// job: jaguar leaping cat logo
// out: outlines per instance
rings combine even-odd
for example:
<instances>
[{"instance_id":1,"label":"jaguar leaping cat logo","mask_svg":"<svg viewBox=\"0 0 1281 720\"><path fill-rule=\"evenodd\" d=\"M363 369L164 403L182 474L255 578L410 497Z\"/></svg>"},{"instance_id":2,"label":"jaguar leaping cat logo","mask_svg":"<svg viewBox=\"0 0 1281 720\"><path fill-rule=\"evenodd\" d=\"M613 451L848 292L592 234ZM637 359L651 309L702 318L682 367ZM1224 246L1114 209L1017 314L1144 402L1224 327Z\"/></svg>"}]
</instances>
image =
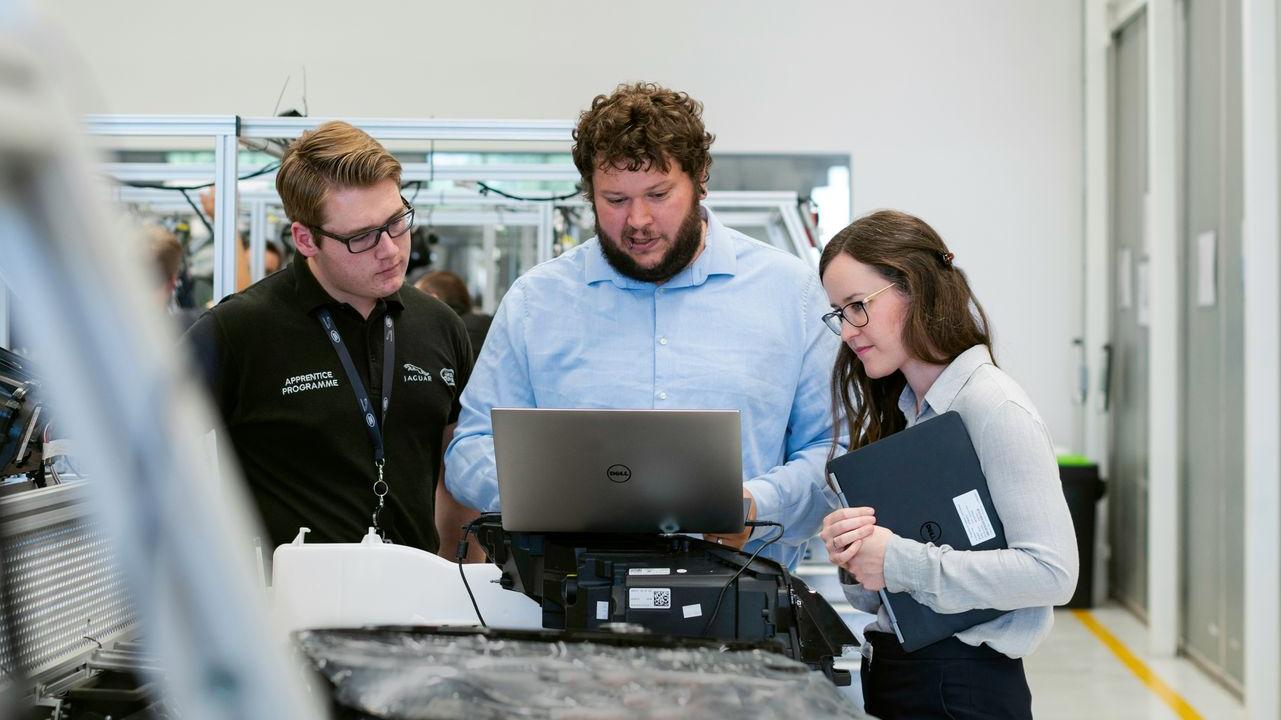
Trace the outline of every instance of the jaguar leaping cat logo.
<instances>
[{"instance_id":1,"label":"jaguar leaping cat logo","mask_svg":"<svg viewBox=\"0 0 1281 720\"><path fill-rule=\"evenodd\" d=\"M432 382L432 375L427 371L417 366L410 363L404 363L403 367L406 373L404 377L404 382Z\"/></svg>"}]
</instances>

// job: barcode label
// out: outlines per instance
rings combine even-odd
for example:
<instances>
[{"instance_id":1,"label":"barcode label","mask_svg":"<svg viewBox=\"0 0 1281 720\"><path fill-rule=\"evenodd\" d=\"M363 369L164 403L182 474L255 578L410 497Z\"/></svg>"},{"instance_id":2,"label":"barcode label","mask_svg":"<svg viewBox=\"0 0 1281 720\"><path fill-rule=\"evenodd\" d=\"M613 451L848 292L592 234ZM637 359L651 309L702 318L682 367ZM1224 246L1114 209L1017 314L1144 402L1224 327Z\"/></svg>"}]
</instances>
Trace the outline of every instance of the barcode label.
<instances>
[{"instance_id":1,"label":"barcode label","mask_svg":"<svg viewBox=\"0 0 1281 720\"><path fill-rule=\"evenodd\" d=\"M671 593L670 588L629 588L629 609L650 609L667 610L672 608Z\"/></svg>"},{"instance_id":2,"label":"barcode label","mask_svg":"<svg viewBox=\"0 0 1281 720\"><path fill-rule=\"evenodd\" d=\"M989 518L977 489L956 497L953 501L963 525L971 546L976 546L988 540L995 538L996 534Z\"/></svg>"}]
</instances>

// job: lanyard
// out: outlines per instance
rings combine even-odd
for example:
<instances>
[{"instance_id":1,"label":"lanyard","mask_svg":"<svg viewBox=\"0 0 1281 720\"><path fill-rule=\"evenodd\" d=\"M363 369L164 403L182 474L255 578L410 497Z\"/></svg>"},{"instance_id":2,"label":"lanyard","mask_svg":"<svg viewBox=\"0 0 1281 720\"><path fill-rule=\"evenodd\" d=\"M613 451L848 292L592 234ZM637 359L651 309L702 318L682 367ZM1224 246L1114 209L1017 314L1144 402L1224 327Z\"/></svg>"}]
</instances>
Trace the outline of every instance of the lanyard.
<instances>
[{"instance_id":1,"label":"lanyard","mask_svg":"<svg viewBox=\"0 0 1281 720\"><path fill-rule=\"evenodd\" d=\"M382 477L385 460L385 449L382 430L385 426L393 382L395 337L393 320L389 312L384 315L383 387L381 417L376 419L372 403L356 369L350 354L335 326L332 316L327 308L321 308L318 312L318 317L344 368L359 405L360 411L373 446L374 463L377 470L377 479L373 486L373 492L378 498L376 507L372 515L372 524L376 532L385 539L385 534L379 526L379 516L384 507L389 487Z\"/></svg>"}]
</instances>

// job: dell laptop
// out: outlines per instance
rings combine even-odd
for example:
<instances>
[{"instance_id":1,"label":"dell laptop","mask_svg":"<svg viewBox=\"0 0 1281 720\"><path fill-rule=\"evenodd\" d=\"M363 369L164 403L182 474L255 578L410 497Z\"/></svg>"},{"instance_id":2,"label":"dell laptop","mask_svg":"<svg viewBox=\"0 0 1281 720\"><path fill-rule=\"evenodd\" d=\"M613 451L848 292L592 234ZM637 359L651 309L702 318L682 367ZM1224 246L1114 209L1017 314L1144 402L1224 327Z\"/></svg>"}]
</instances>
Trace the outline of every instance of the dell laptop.
<instances>
[{"instance_id":1,"label":"dell laptop","mask_svg":"<svg viewBox=\"0 0 1281 720\"><path fill-rule=\"evenodd\" d=\"M868 506L875 509L877 526L885 527L901 537L960 550L986 550L1007 548L1003 525L997 515L981 465L960 415L952 410L832 460L827 466L850 507ZM904 650L911 652L1004 614L1001 610L982 608L951 614L940 614L912 598L909 593L891 593L883 589L880 593L898 639Z\"/></svg>"},{"instance_id":2,"label":"dell laptop","mask_svg":"<svg viewBox=\"0 0 1281 720\"><path fill-rule=\"evenodd\" d=\"M733 410L636 410L496 408L491 410L503 529L516 532L654 533L732 533L744 530L740 412Z\"/></svg>"}]
</instances>

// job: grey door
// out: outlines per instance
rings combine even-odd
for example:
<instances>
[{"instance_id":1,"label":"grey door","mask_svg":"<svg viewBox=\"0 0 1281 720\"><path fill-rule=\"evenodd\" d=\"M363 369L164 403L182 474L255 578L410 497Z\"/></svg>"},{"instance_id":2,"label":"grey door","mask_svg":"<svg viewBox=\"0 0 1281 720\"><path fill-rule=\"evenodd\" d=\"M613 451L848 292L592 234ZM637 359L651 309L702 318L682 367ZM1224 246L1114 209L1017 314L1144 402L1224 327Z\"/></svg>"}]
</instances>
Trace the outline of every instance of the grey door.
<instances>
[{"instance_id":1,"label":"grey door","mask_svg":"<svg viewBox=\"0 0 1281 720\"><path fill-rule=\"evenodd\" d=\"M1243 515L1244 472L1243 415L1243 301L1241 251L1243 161L1241 142L1241 29L1240 0L1190 0L1186 2L1184 224L1183 278L1182 479L1182 650L1238 690L1243 679L1244 552Z\"/></svg>"},{"instance_id":2,"label":"grey door","mask_svg":"<svg viewBox=\"0 0 1281 720\"><path fill-rule=\"evenodd\" d=\"M1143 617L1147 613L1147 546L1148 330L1146 324L1147 285L1146 281L1145 208L1148 190L1147 91L1147 35L1145 11L1140 13L1119 31L1114 39L1110 78L1112 134L1111 161L1112 186L1111 249L1113 266L1111 361L1109 376L1109 465L1110 469L1109 542L1111 553L1109 585L1111 595Z\"/></svg>"}]
</instances>

